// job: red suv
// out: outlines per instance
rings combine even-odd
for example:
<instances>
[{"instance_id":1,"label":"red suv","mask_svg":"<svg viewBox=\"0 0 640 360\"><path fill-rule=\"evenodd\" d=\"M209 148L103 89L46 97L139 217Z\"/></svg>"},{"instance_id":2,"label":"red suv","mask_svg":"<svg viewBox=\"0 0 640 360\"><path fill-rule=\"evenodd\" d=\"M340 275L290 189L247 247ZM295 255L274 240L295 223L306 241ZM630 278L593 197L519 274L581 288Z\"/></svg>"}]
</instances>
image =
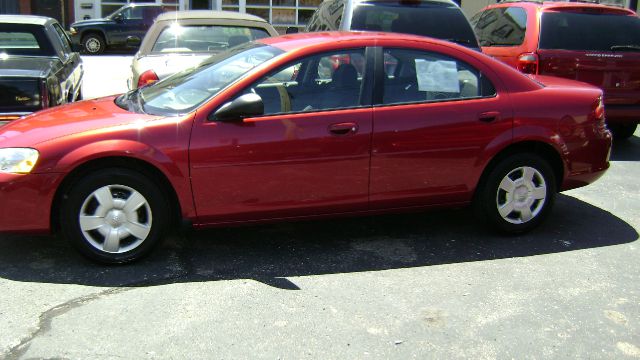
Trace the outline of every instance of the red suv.
<instances>
[{"instance_id":1,"label":"red suv","mask_svg":"<svg viewBox=\"0 0 640 360\"><path fill-rule=\"evenodd\" d=\"M623 139L632 136L640 120L640 18L629 9L588 3L537 1L515 1L488 6L470 20L484 52L528 74L551 75L590 83L603 89L606 108L607 124L616 137Z\"/></svg>"}]
</instances>

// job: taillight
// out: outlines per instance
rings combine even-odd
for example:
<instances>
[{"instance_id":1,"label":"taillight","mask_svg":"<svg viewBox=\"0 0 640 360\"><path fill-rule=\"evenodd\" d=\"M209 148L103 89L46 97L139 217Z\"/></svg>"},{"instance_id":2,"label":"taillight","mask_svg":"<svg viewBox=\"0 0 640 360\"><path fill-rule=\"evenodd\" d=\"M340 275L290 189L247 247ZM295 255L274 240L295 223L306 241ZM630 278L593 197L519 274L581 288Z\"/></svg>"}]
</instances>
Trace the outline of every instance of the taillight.
<instances>
[{"instance_id":1,"label":"taillight","mask_svg":"<svg viewBox=\"0 0 640 360\"><path fill-rule=\"evenodd\" d=\"M159 79L156 73L152 70L147 70L141 74L138 81L137 86L139 88L146 86L155 82L159 80Z\"/></svg>"},{"instance_id":2,"label":"taillight","mask_svg":"<svg viewBox=\"0 0 640 360\"><path fill-rule=\"evenodd\" d=\"M46 83L46 81L42 81L40 86L41 100L41 107L44 109L49 107L49 92Z\"/></svg>"},{"instance_id":3,"label":"taillight","mask_svg":"<svg viewBox=\"0 0 640 360\"><path fill-rule=\"evenodd\" d=\"M519 55L517 63L517 69L522 72L528 74L537 74L539 65L539 56L535 53L524 53Z\"/></svg>"},{"instance_id":4,"label":"taillight","mask_svg":"<svg viewBox=\"0 0 640 360\"><path fill-rule=\"evenodd\" d=\"M604 105L603 98L601 95L596 102L594 113L594 114L598 120L599 119L604 120L605 116L605 109Z\"/></svg>"},{"instance_id":5,"label":"taillight","mask_svg":"<svg viewBox=\"0 0 640 360\"><path fill-rule=\"evenodd\" d=\"M605 119L605 108L602 96L599 96L597 100L594 103L592 110L592 117L594 121L595 131L601 133L605 133L607 129Z\"/></svg>"}]
</instances>

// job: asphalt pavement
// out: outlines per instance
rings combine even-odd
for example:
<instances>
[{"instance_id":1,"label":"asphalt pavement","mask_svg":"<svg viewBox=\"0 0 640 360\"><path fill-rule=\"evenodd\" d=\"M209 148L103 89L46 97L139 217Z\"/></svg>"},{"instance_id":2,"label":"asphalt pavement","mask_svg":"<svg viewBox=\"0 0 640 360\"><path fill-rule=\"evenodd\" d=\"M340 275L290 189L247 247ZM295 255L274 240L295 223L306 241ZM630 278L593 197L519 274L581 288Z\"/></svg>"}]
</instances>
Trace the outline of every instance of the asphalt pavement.
<instances>
[{"instance_id":1,"label":"asphalt pavement","mask_svg":"<svg viewBox=\"0 0 640 360\"><path fill-rule=\"evenodd\" d=\"M549 219L535 231L519 237L496 236L476 222L468 209L215 229L172 236L147 259L127 266L100 266L84 260L62 239L46 236L0 235L0 358L7 359L229 359L432 359L532 359L545 358L640 359L640 182L640 130L630 141L614 145L611 170L595 184L560 194ZM103 56L86 61L85 98L126 91L122 73L131 57ZM97 85L89 79L103 79Z\"/></svg>"}]
</instances>

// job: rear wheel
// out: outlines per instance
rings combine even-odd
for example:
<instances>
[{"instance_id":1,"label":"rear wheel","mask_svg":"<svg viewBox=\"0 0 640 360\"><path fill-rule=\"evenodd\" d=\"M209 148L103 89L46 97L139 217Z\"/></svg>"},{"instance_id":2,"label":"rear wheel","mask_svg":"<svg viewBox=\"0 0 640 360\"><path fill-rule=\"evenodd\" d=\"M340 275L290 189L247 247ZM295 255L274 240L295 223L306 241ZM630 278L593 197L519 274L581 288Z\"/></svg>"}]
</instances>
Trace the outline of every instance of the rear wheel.
<instances>
[{"instance_id":1,"label":"rear wheel","mask_svg":"<svg viewBox=\"0 0 640 360\"><path fill-rule=\"evenodd\" d=\"M630 138L635 132L637 128L637 124L610 124L608 126L611 131L616 139L624 140Z\"/></svg>"},{"instance_id":2,"label":"rear wheel","mask_svg":"<svg viewBox=\"0 0 640 360\"><path fill-rule=\"evenodd\" d=\"M499 231L512 234L526 232L539 225L551 209L556 194L556 181L554 172L546 160L534 154L523 153L510 156L502 160L491 170L478 189L479 192L475 204L478 215Z\"/></svg>"},{"instance_id":3,"label":"rear wheel","mask_svg":"<svg viewBox=\"0 0 640 360\"><path fill-rule=\"evenodd\" d=\"M106 47L106 43L104 39L101 35L95 33L91 33L86 35L82 38L83 50L85 54L93 55L97 55L103 53Z\"/></svg>"},{"instance_id":4,"label":"rear wheel","mask_svg":"<svg viewBox=\"0 0 640 360\"><path fill-rule=\"evenodd\" d=\"M81 178L66 191L60 214L62 232L82 254L94 261L111 264L131 262L148 254L160 241L169 217L167 201L160 189L144 175L126 169L112 168L97 171Z\"/></svg>"}]
</instances>

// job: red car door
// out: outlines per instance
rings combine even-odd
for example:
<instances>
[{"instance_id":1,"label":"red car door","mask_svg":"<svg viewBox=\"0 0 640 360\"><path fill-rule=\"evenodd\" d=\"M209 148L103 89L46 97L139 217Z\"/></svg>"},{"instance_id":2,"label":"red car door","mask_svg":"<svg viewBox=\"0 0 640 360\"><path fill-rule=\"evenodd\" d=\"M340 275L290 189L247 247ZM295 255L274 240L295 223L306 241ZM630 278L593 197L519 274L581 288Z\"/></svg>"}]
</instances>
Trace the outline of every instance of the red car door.
<instances>
[{"instance_id":1,"label":"red car door","mask_svg":"<svg viewBox=\"0 0 640 360\"><path fill-rule=\"evenodd\" d=\"M374 129L372 145L370 199L372 209L461 202L468 201L484 166L483 155L490 143L499 140L509 142L512 137L512 114L508 100L501 92L497 92L491 80L470 65L454 58L431 52L403 49L384 49L385 64L395 64L378 71L384 74L384 91L380 104L374 107Z\"/></svg>"},{"instance_id":2,"label":"red car door","mask_svg":"<svg viewBox=\"0 0 640 360\"><path fill-rule=\"evenodd\" d=\"M196 125L191 139L190 158L193 193L199 220L201 224L276 218L281 218L363 210L367 209L372 112L371 105L361 105L360 94L363 89L364 49L358 49L342 53L313 56L297 61L255 83L241 93L254 92L261 96L265 107L265 115L236 122L204 122Z\"/></svg>"}]
</instances>

